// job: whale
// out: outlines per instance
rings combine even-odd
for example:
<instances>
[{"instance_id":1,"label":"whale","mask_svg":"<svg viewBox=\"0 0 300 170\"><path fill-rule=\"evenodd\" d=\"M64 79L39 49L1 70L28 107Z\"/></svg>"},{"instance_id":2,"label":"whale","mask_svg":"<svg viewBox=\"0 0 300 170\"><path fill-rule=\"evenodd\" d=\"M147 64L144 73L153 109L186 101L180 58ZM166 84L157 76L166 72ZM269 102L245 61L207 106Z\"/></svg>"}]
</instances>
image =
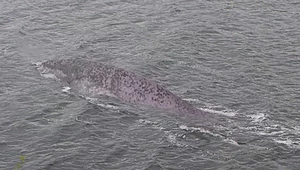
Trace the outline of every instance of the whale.
<instances>
[{"instance_id":1,"label":"whale","mask_svg":"<svg viewBox=\"0 0 300 170\"><path fill-rule=\"evenodd\" d=\"M115 97L125 102L145 105L146 106L169 110L176 113L180 116L191 117L196 117L204 120L213 118L212 114L204 111L197 108L187 101L174 94L162 85L130 71L110 65L104 64L98 61L90 61L83 59L60 59L56 60L47 60L38 64L38 70L43 74L51 73L55 78L68 86L72 89L74 89L83 95L90 96L106 95Z\"/></svg>"}]
</instances>

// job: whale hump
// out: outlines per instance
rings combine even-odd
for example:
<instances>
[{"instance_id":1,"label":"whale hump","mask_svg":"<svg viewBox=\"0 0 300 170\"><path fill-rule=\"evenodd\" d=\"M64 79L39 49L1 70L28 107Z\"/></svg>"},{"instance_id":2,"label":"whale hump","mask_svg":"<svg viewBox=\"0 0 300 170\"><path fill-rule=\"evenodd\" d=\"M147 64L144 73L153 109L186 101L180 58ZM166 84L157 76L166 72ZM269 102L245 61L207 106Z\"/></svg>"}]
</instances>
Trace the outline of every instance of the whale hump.
<instances>
[{"instance_id":1,"label":"whale hump","mask_svg":"<svg viewBox=\"0 0 300 170\"><path fill-rule=\"evenodd\" d=\"M159 108L171 110L176 112L181 116L196 116L203 119L212 118L212 114L203 111L196 108L188 102L182 99L168 90L163 86L153 81L129 71L112 66L103 64L100 62L88 61L81 59L64 59L62 60L49 60L39 63L39 70L44 73L49 73L54 74L56 78L60 80L84 95L91 96L95 96L103 94L116 97L126 102L141 104Z\"/></svg>"}]
</instances>

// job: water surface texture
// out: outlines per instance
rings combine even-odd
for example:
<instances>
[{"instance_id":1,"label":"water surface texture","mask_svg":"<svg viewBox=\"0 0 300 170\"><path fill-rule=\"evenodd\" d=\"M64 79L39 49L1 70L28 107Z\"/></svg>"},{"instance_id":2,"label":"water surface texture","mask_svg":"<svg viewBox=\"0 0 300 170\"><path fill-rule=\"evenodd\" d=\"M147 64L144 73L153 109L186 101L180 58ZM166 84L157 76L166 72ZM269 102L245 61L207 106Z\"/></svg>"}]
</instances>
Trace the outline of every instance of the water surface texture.
<instances>
[{"instance_id":1,"label":"water surface texture","mask_svg":"<svg viewBox=\"0 0 300 170\"><path fill-rule=\"evenodd\" d=\"M13 1L3 0L0 4L0 170L18 169L35 170L77 170L119 169L126 170L137 169L152 170L243 169L258 169L271 170L275 169L298 170L300 165L300 4L297 0L283 1L267 0L263 1L175 0L148 1L112 0L103 1L89 0L17 0ZM217 119L212 123L199 120L179 119L173 116L172 111L124 102L116 98L104 95L94 98L87 97L70 90L62 82L43 77L31 63L69 58L81 58L88 61L97 61L133 72L156 82L199 109L212 113Z\"/></svg>"}]
</instances>

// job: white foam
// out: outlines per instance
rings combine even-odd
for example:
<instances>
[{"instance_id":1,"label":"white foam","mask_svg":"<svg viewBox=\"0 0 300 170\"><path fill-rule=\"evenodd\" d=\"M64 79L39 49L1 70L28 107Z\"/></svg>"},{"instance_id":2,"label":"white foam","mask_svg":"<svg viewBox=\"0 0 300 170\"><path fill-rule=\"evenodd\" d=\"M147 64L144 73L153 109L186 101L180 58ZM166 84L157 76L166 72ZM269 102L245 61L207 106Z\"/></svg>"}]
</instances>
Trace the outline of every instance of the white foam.
<instances>
[{"instance_id":1,"label":"white foam","mask_svg":"<svg viewBox=\"0 0 300 170\"><path fill-rule=\"evenodd\" d=\"M201 103L201 101L197 99L187 98L185 98L183 99L190 102Z\"/></svg>"},{"instance_id":2,"label":"white foam","mask_svg":"<svg viewBox=\"0 0 300 170\"><path fill-rule=\"evenodd\" d=\"M165 130L165 128L161 126L156 122L148 121L150 120L139 119L138 122L142 124L150 125L157 129L161 130Z\"/></svg>"},{"instance_id":3,"label":"white foam","mask_svg":"<svg viewBox=\"0 0 300 170\"><path fill-rule=\"evenodd\" d=\"M62 92L67 93L69 94L71 89L70 87L66 86L67 87L63 87Z\"/></svg>"},{"instance_id":4,"label":"white foam","mask_svg":"<svg viewBox=\"0 0 300 170\"><path fill-rule=\"evenodd\" d=\"M97 98L82 96L84 95L79 95L85 99L89 102L98 106L111 109L117 110L120 108L114 105L108 104L98 103L99 100Z\"/></svg>"},{"instance_id":5,"label":"white foam","mask_svg":"<svg viewBox=\"0 0 300 170\"><path fill-rule=\"evenodd\" d=\"M41 67L42 66L42 62L34 62L32 63L31 64L31 65L37 67Z\"/></svg>"},{"instance_id":6,"label":"white foam","mask_svg":"<svg viewBox=\"0 0 300 170\"><path fill-rule=\"evenodd\" d=\"M200 127L194 128L196 127L188 127L185 125L180 125L179 128L185 130L193 132L196 131L203 133L206 133L216 137L221 137L221 135L215 134L212 132L206 129Z\"/></svg>"},{"instance_id":7,"label":"white foam","mask_svg":"<svg viewBox=\"0 0 300 170\"><path fill-rule=\"evenodd\" d=\"M238 146L239 146L238 142L237 142L233 140L228 138L224 138L223 140L228 143Z\"/></svg>"},{"instance_id":8,"label":"white foam","mask_svg":"<svg viewBox=\"0 0 300 170\"><path fill-rule=\"evenodd\" d=\"M49 78L57 80L58 79L54 74L50 73L42 73L44 72L40 73L40 75L46 78Z\"/></svg>"},{"instance_id":9,"label":"white foam","mask_svg":"<svg viewBox=\"0 0 300 170\"><path fill-rule=\"evenodd\" d=\"M264 121L267 117L267 115L263 113L256 113L258 114L251 115L247 115L248 118L249 116L252 120L252 122L260 122Z\"/></svg>"},{"instance_id":10,"label":"white foam","mask_svg":"<svg viewBox=\"0 0 300 170\"><path fill-rule=\"evenodd\" d=\"M176 144L177 142L176 137L177 136L173 134L169 134L168 133L167 138L170 143Z\"/></svg>"},{"instance_id":11,"label":"white foam","mask_svg":"<svg viewBox=\"0 0 300 170\"><path fill-rule=\"evenodd\" d=\"M206 109L200 108L202 110L213 113L222 115L230 117L237 116L235 115L239 114L233 111L228 109L228 110L217 111L217 110L210 109L204 108Z\"/></svg>"},{"instance_id":12,"label":"white foam","mask_svg":"<svg viewBox=\"0 0 300 170\"><path fill-rule=\"evenodd\" d=\"M168 142L172 143L172 144L177 146L180 147L188 147L188 145L180 143L177 139L177 136L175 134L169 133L168 132L167 137Z\"/></svg>"},{"instance_id":13,"label":"white foam","mask_svg":"<svg viewBox=\"0 0 300 170\"><path fill-rule=\"evenodd\" d=\"M87 97L79 94L79 96L84 98L85 99L89 102L94 104L98 104L96 103L98 99L97 98Z\"/></svg>"},{"instance_id":14,"label":"white foam","mask_svg":"<svg viewBox=\"0 0 300 170\"><path fill-rule=\"evenodd\" d=\"M273 136L277 135L282 134L285 132L283 131L274 131L272 132L258 132L257 134L265 136Z\"/></svg>"},{"instance_id":15,"label":"white foam","mask_svg":"<svg viewBox=\"0 0 300 170\"><path fill-rule=\"evenodd\" d=\"M236 116L238 113L230 109L222 107L223 106L214 106L210 105L212 106L208 106L205 108L198 108L198 109L209 112L222 115L230 117ZM201 101L197 99L187 98L183 99L190 102L201 103Z\"/></svg>"},{"instance_id":16,"label":"white foam","mask_svg":"<svg viewBox=\"0 0 300 170\"><path fill-rule=\"evenodd\" d=\"M196 127L188 127L185 125L180 125L179 128L184 130L191 131L191 132L198 131L202 133L206 133L213 136L220 138L225 142L235 145L239 146L238 142L235 141L231 139L225 137L219 134L216 134L206 129L200 127L194 128Z\"/></svg>"},{"instance_id":17,"label":"white foam","mask_svg":"<svg viewBox=\"0 0 300 170\"><path fill-rule=\"evenodd\" d=\"M117 110L120 108L118 107L113 105L107 104L103 104L99 103L95 105L103 107L105 108L109 108L112 109Z\"/></svg>"},{"instance_id":18,"label":"white foam","mask_svg":"<svg viewBox=\"0 0 300 170\"><path fill-rule=\"evenodd\" d=\"M153 124L153 122L148 120L140 119L139 118L138 122L144 124L149 124L149 125Z\"/></svg>"},{"instance_id":19,"label":"white foam","mask_svg":"<svg viewBox=\"0 0 300 170\"><path fill-rule=\"evenodd\" d=\"M300 126L297 126L293 127L293 132L296 134L300 134Z\"/></svg>"}]
</instances>

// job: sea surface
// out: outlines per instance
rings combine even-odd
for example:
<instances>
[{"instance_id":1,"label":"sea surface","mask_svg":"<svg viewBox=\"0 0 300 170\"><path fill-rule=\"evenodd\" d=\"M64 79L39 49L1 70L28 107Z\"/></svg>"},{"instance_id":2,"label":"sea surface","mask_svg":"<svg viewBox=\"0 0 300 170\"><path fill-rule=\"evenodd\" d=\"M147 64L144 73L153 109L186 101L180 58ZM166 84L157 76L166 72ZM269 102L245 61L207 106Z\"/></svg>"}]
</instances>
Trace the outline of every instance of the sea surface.
<instances>
[{"instance_id":1,"label":"sea surface","mask_svg":"<svg viewBox=\"0 0 300 170\"><path fill-rule=\"evenodd\" d=\"M132 170L253 170L300 170L300 4L299 0L247 0L82 0L1 0L0 5L0 170L105 170L109 169ZM136 73L160 84L196 107L214 114L216 120L212 123L200 124L195 120L173 118L171 111L123 102L116 98L105 96L97 98L85 98L70 92L58 81L41 76L32 63L53 59L65 59L67 58L81 58L92 61L98 61Z\"/></svg>"}]
</instances>

